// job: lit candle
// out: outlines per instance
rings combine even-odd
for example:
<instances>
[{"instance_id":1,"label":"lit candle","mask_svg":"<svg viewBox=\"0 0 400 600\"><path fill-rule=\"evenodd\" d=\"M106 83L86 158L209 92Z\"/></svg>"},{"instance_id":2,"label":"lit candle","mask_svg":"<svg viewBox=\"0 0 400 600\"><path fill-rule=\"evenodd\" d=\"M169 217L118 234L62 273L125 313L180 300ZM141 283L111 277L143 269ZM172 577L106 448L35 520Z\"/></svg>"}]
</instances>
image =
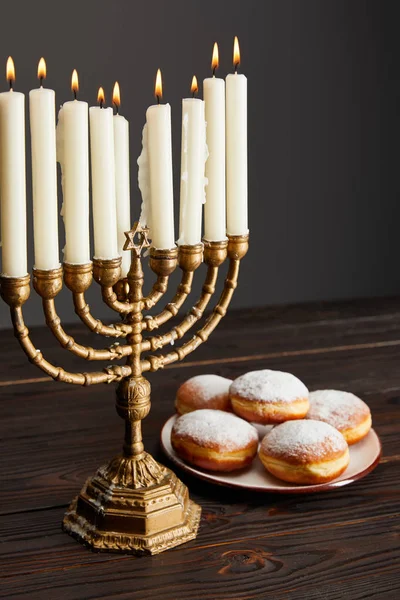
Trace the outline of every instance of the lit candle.
<instances>
[{"instance_id":1,"label":"lit candle","mask_svg":"<svg viewBox=\"0 0 400 600\"><path fill-rule=\"evenodd\" d=\"M29 94L32 166L32 180L33 202L35 268L42 270L50 270L59 267L58 226L57 178L56 157L55 99L55 91L43 88L43 81L46 77L46 63L41 57L38 68L38 76L40 83L40 88L31 90Z\"/></svg>"},{"instance_id":2,"label":"lit candle","mask_svg":"<svg viewBox=\"0 0 400 600\"><path fill-rule=\"evenodd\" d=\"M158 69L156 81L155 92L158 103L149 107L146 113L147 128L143 135L146 146L142 155L147 156L149 176L149 195L151 219L150 228L151 226L150 236L152 240L152 246L159 249L169 249L175 246L174 227L173 198L172 154L171 133L171 108L169 104L161 105L162 87L161 73ZM145 206L145 214L149 215L148 208ZM143 209L141 222L143 225L143 213Z\"/></svg>"},{"instance_id":3,"label":"lit candle","mask_svg":"<svg viewBox=\"0 0 400 600\"><path fill-rule=\"evenodd\" d=\"M75 96L75 100L64 103L59 112L56 135L57 139L57 159L61 166L62 172L63 205L62 212L64 221L66 244L64 250L64 262L72 264L86 264L90 262L89 213L89 171L88 128L88 103L76 99L79 88L78 76L76 70L73 70L71 86Z\"/></svg>"},{"instance_id":4,"label":"lit candle","mask_svg":"<svg viewBox=\"0 0 400 600\"><path fill-rule=\"evenodd\" d=\"M130 267L131 261L131 256L129 251L123 251L123 247L126 241L125 232L129 231L131 227L130 204L130 181L129 158L129 123L123 116L119 114L120 98L120 89L117 81L114 86L113 95L113 102L116 108L116 113L113 118L114 132L114 145L115 179L117 231L118 250L122 257L121 276L126 277Z\"/></svg>"},{"instance_id":5,"label":"lit candle","mask_svg":"<svg viewBox=\"0 0 400 600\"><path fill-rule=\"evenodd\" d=\"M180 209L180 228L178 245L194 245L201 242L202 217L202 206L205 200L205 165L208 154L206 140L204 102L194 96L199 91L196 77L194 75L191 88L192 98L182 99L182 131L181 164Z\"/></svg>"},{"instance_id":6,"label":"lit candle","mask_svg":"<svg viewBox=\"0 0 400 600\"><path fill-rule=\"evenodd\" d=\"M118 257L116 213L115 175L114 160L114 142L113 111L111 107L105 109L104 104L105 100L103 88L99 88L98 99L99 106L89 108L92 187L92 197L94 232L94 241L95 257L101 259L112 259Z\"/></svg>"},{"instance_id":7,"label":"lit candle","mask_svg":"<svg viewBox=\"0 0 400 600\"><path fill-rule=\"evenodd\" d=\"M7 79L10 85L10 91L0 93L0 183L1 217L2 259L2 275L12 277L20 277L27 275L26 191L25 156L25 118L24 114L25 98L24 94L13 91L13 83L15 79L15 72L13 60L9 57L7 63Z\"/></svg>"},{"instance_id":8,"label":"lit candle","mask_svg":"<svg viewBox=\"0 0 400 600\"><path fill-rule=\"evenodd\" d=\"M235 69L235 74L229 74L226 79L226 146L227 168L227 233L233 235L241 235L248 232L248 223L247 206L248 200L247 177L247 78L237 72L240 64L240 56L238 40L235 36L233 61Z\"/></svg>"},{"instance_id":9,"label":"lit candle","mask_svg":"<svg viewBox=\"0 0 400 600\"><path fill-rule=\"evenodd\" d=\"M208 180L206 191L206 202L204 210L204 217L205 221L204 234L205 239L211 241L220 241L226 238L226 187L225 180L226 176L225 169L225 83L223 79L214 76L219 64L218 44L214 43L212 62L213 77L205 79L203 83L204 89L205 117L207 125L206 130L206 137L209 155L206 165L206 176Z\"/></svg>"}]
</instances>

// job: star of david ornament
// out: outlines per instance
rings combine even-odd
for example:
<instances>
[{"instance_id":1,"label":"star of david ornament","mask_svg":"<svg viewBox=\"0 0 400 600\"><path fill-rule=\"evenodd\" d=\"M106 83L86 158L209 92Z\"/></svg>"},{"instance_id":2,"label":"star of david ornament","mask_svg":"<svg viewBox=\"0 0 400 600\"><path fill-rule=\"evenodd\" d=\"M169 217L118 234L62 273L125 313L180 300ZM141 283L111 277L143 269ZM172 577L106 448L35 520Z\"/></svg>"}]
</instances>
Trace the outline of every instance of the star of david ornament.
<instances>
[{"instance_id":1,"label":"star of david ornament","mask_svg":"<svg viewBox=\"0 0 400 600\"><path fill-rule=\"evenodd\" d=\"M129 231L123 233L126 237L126 241L123 248L124 251L131 250L135 252L138 257L141 255L142 249L150 247L151 243L148 237L149 232L149 228L142 226L139 222L135 222L132 229ZM135 237L137 241L135 244Z\"/></svg>"}]
</instances>

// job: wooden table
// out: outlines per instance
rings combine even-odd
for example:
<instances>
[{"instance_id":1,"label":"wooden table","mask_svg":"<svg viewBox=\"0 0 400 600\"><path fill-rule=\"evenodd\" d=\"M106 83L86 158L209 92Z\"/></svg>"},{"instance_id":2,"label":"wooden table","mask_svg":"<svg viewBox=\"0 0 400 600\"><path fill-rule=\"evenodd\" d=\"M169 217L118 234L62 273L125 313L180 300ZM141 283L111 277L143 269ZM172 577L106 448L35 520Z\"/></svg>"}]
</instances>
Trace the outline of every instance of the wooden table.
<instances>
[{"instance_id":1,"label":"wooden table","mask_svg":"<svg viewBox=\"0 0 400 600\"><path fill-rule=\"evenodd\" d=\"M212 372L233 378L249 370L269 367L293 372L312 389L330 387L350 390L365 399L372 409L374 425L383 442L383 457L378 468L364 479L336 491L312 495L286 496L248 494L209 485L180 474L189 487L193 498L204 508L197 540L155 557L136 558L128 555L93 554L60 530L63 512L88 475L120 449L123 425L115 413L113 387L77 388L49 381L27 363L11 332L1 332L0 366L1 488L0 498L1 550L0 598L40 600L139 599L165 600L172 599L299 599L303 600L375 598L385 600L400 598L399 489L400 459L400 298L231 312L206 344L188 362L151 375L153 408L144 425L146 447L161 461L165 460L158 446L161 427L173 410L173 398L178 385L191 375ZM80 369L82 362L59 348L45 328L32 331L32 337L53 361L70 369ZM79 325L67 328L76 339L92 344L91 336Z\"/></svg>"}]
</instances>

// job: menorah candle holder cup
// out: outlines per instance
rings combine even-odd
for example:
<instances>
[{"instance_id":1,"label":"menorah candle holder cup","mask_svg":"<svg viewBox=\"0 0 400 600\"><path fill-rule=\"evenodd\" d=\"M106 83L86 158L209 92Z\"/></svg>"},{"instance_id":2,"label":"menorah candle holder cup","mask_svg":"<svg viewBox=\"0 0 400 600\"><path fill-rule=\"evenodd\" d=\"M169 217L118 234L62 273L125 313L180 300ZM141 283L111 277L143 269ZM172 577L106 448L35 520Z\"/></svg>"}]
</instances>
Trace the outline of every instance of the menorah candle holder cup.
<instances>
[{"instance_id":1,"label":"menorah candle holder cup","mask_svg":"<svg viewBox=\"0 0 400 600\"><path fill-rule=\"evenodd\" d=\"M94 258L93 263L81 265L65 264L61 267L50 271L33 270L33 285L42 302L47 325L61 345L70 352L88 361L100 360L115 363L125 358L125 365L112 364L101 371L71 373L50 363L33 344L24 321L22 309L30 294L30 275L16 278L0 276L0 294L10 308L15 334L29 360L55 380L80 385L117 382L116 411L125 422L125 436L122 452L88 479L79 495L75 498L66 513L63 522L64 530L94 550L155 554L195 538L198 530L201 510L189 497L187 488L171 470L160 464L144 450L140 423L151 412L150 383L143 375L148 371L155 371L183 359L207 339L225 314L237 284L240 262L248 250L248 235L230 236L225 240L163 250L151 248L149 263L157 278L149 294L143 297L143 272L141 262L141 250L150 246L147 238L148 230L137 223L128 234L124 249L132 252L131 266L127 278L121 278L121 259L103 260ZM79 344L65 331L57 314L55 300L64 282L72 294L75 312L90 330L104 336L116 338L117 342L101 350ZM200 297L184 318L167 332L157 336L152 333L178 314L191 290L194 274L203 261L208 268ZM84 298L93 280L100 286L104 302L123 319L109 326L93 316ZM228 257L230 264L220 298L202 326L185 344L175 345L203 316L214 293L220 267ZM156 305L167 290L169 277L179 264L183 276L174 297L159 314L143 317L143 313ZM170 350L163 355L159 351L171 343Z\"/></svg>"}]
</instances>

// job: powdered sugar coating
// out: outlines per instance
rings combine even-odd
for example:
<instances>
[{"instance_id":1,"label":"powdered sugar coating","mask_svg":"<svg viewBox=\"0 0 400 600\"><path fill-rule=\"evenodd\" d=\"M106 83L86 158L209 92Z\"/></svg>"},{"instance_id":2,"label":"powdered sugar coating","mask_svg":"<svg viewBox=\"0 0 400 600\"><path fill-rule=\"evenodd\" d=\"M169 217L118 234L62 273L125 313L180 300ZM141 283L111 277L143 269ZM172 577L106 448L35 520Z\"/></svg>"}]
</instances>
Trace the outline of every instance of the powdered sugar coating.
<instances>
[{"instance_id":1,"label":"powdered sugar coating","mask_svg":"<svg viewBox=\"0 0 400 600\"><path fill-rule=\"evenodd\" d=\"M209 409L200 409L180 416L176 421L172 429L172 434L190 438L201 446L208 448L218 448L219 450L232 451L247 447L251 443L258 442L258 434L256 429L251 425L233 414L222 411Z\"/></svg>"},{"instance_id":2,"label":"powdered sugar coating","mask_svg":"<svg viewBox=\"0 0 400 600\"><path fill-rule=\"evenodd\" d=\"M270 403L281 402L291 402L297 399L304 398L308 398L309 393L307 387L296 377L290 373L266 369L262 370L249 372L234 380L230 388L230 397L242 397L246 399Z\"/></svg>"},{"instance_id":3,"label":"powdered sugar coating","mask_svg":"<svg viewBox=\"0 0 400 600\"><path fill-rule=\"evenodd\" d=\"M262 451L269 456L301 464L308 462L315 462L322 461L328 458L335 458L336 456L345 452L347 448L347 443L342 434L332 426L324 422L310 419L306 420L288 421L273 428L264 438L261 444Z\"/></svg>"},{"instance_id":4,"label":"powdered sugar coating","mask_svg":"<svg viewBox=\"0 0 400 600\"><path fill-rule=\"evenodd\" d=\"M310 407L307 415L307 419L313 419L323 421L330 424L340 431L344 431L358 425L370 415L370 409L362 400L353 394L348 392L328 389L329 390L318 390L310 393Z\"/></svg>"},{"instance_id":5,"label":"powdered sugar coating","mask_svg":"<svg viewBox=\"0 0 400 600\"><path fill-rule=\"evenodd\" d=\"M230 386L232 384L232 380L213 374L206 374L193 377L186 381L180 388L186 388L190 387L192 393L200 400L206 403L218 396L228 395Z\"/></svg>"}]
</instances>

